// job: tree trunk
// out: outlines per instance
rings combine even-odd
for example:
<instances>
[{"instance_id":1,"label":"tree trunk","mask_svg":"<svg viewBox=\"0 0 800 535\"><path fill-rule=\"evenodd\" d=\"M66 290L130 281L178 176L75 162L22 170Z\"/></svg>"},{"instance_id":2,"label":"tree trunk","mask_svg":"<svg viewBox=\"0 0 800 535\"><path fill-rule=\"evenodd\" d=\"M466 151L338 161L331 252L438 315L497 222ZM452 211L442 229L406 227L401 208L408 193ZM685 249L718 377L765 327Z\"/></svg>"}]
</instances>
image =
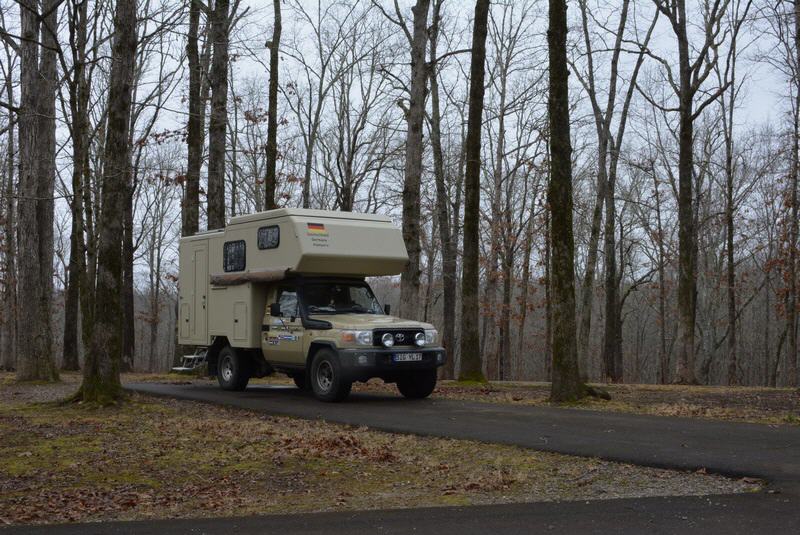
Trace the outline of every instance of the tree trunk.
<instances>
[{"instance_id":1,"label":"tree trunk","mask_svg":"<svg viewBox=\"0 0 800 535\"><path fill-rule=\"evenodd\" d=\"M2 344L0 348L0 368L10 371L15 369L16 365L17 339L17 286L16 263L16 208L14 200L15 189L14 185L15 169L15 125L13 112L9 111L8 118L6 175L5 192L5 215L3 226L5 237L4 265L5 283L3 289L3 305ZM9 104L14 105L14 93L13 78L9 72L5 82L6 97ZM11 65L11 56L7 55L8 64Z\"/></svg>"},{"instance_id":2,"label":"tree trunk","mask_svg":"<svg viewBox=\"0 0 800 535\"><path fill-rule=\"evenodd\" d=\"M461 346L461 366L458 380L484 381L482 358L480 353L479 326L479 251L481 127L483 110L486 43L488 20L489 0L476 0L470 72L469 111L465 151L466 160L462 291Z\"/></svg>"},{"instance_id":3,"label":"tree trunk","mask_svg":"<svg viewBox=\"0 0 800 535\"><path fill-rule=\"evenodd\" d=\"M227 119L228 63L229 29L229 0L216 0L210 32L213 45L213 56L210 75L211 83L211 110L209 127L208 190L207 194L208 202L207 214L208 218L208 229L225 228L225 158Z\"/></svg>"},{"instance_id":4,"label":"tree trunk","mask_svg":"<svg viewBox=\"0 0 800 535\"><path fill-rule=\"evenodd\" d=\"M402 197L402 233L408 254L409 260L401 276L401 286L400 317L416 319L419 315L420 271L420 190L423 146L422 139L427 73L425 54L428 42L427 22L429 7L429 0L418 0L413 8L413 35L411 45L411 80L409 102L407 113L407 135L405 157L404 183Z\"/></svg>"},{"instance_id":5,"label":"tree trunk","mask_svg":"<svg viewBox=\"0 0 800 535\"><path fill-rule=\"evenodd\" d=\"M17 237L19 254L18 289L18 345L17 376L19 380L58 380L58 374L52 349L52 318L53 269L51 260L54 253L53 237L55 166L55 145L56 35L58 0L46 0L41 7L44 18L38 13L39 3L32 0L20 1L21 40L20 45L20 69L19 160L20 164Z\"/></svg>"},{"instance_id":6,"label":"tree trunk","mask_svg":"<svg viewBox=\"0 0 800 535\"><path fill-rule=\"evenodd\" d=\"M282 29L280 0L273 0L274 20L274 26L272 40L268 45L270 53L269 93L268 128L266 154L265 205L267 210L276 208L275 196L276 186L277 140L277 103L279 76L279 47Z\"/></svg>"},{"instance_id":7,"label":"tree trunk","mask_svg":"<svg viewBox=\"0 0 800 535\"><path fill-rule=\"evenodd\" d=\"M122 284L122 239L123 223L120 215L124 208L130 162L129 137L133 75L136 51L136 2L132 0L119 0L115 8L114 23L115 34L113 43L108 102L108 120L105 145L102 190L102 208L99 225L97 285L95 295L95 321L85 361L83 384L74 399L102 404L114 403L122 394L119 377L122 347L121 302L119 288Z\"/></svg>"},{"instance_id":8,"label":"tree trunk","mask_svg":"<svg viewBox=\"0 0 800 535\"><path fill-rule=\"evenodd\" d=\"M135 311L133 277L134 246L133 241L133 190L134 186L131 178L132 174L127 172L124 197L123 220L122 268L122 286L121 290L122 306L122 355L120 365L120 372L131 372L134 368L135 344Z\"/></svg>"},{"instance_id":9,"label":"tree trunk","mask_svg":"<svg viewBox=\"0 0 800 535\"><path fill-rule=\"evenodd\" d=\"M448 351L448 362L442 373L445 378L450 379L454 378L455 349L456 283L456 253L450 222L449 198L446 182L441 134L441 116L437 66L433 63L429 73L431 96L430 138L433 156L436 193L436 212L442 249L443 318L442 346ZM437 47L440 18L439 10L442 0L434 2L432 26L430 32L430 55L432 62L437 56Z\"/></svg>"},{"instance_id":10,"label":"tree trunk","mask_svg":"<svg viewBox=\"0 0 800 535\"><path fill-rule=\"evenodd\" d=\"M793 162L789 200L790 204L789 255L789 266L788 275L789 283L787 305L787 385L793 387L798 385L798 371L797 367L798 349L797 316L798 303L797 292L798 235L800 234L798 224L798 184L800 177L800 82L798 82L795 93L793 144ZM800 61L800 2L795 2L794 11L795 34L794 39L796 59Z\"/></svg>"},{"instance_id":11,"label":"tree trunk","mask_svg":"<svg viewBox=\"0 0 800 535\"><path fill-rule=\"evenodd\" d=\"M189 114L187 126L187 140L188 158L182 218L182 236L191 236L199 231L199 185L203 154L205 113L205 103L202 97L202 78L205 70L201 62L198 41L200 17L200 8L196 0L191 0L189 6L189 23L187 43L187 55L189 74L189 82L188 101Z\"/></svg>"},{"instance_id":12,"label":"tree trunk","mask_svg":"<svg viewBox=\"0 0 800 535\"><path fill-rule=\"evenodd\" d=\"M577 357L574 274L574 245L572 215L573 210L571 160L572 153L570 135L567 57L566 49L567 31L567 11L566 0L549 0L548 48L549 52L549 90L548 107L550 127L550 157L551 173L548 189L548 203L551 216L552 264L553 320L553 377L550 399L557 402L577 400L585 395L585 388L580 379Z\"/></svg>"},{"instance_id":13,"label":"tree trunk","mask_svg":"<svg viewBox=\"0 0 800 535\"><path fill-rule=\"evenodd\" d=\"M691 69L686 22L685 0L677 0L678 20L675 29L678 42L679 60L679 152L678 173L679 177L678 206L679 242L678 313L678 354L675 380L679 383L688 384L696 384L695 365L696 260L696 241L693 204L693 94L691 88Z\"/></svg>"},{"instance_id":14,"label":"tree trunk","mask_svg":"<svg viewBox=\"0 0 800 535\"><path fill-rule=\"evenodd\" d=\"M605 191L605 210L606 214L604 229L605 293L605 325L602 351L606 377L613 382L620 382L623 378L623 372L621 364L621 351L620 328L618 317L619 298L618 293L618 281L616 259L616 236L615 231L616 215L614 194L615 190L615 176L609 174Z\"/></svg>"}]
</instances>

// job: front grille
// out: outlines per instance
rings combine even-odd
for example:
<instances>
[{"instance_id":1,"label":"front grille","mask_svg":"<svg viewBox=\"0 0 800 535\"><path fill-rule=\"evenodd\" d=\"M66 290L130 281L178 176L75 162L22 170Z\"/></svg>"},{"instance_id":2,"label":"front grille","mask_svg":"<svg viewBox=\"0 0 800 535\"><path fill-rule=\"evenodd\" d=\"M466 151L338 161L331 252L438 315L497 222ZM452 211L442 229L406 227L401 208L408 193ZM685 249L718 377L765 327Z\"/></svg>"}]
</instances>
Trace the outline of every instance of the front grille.
<instances>
[{"instance_id":1,"label":"front grille","mask_svg":"<svg viewBox=\"0 0 800 535\"><path fill-rule=\"evenodd\" d=\"M385 333L391 333L394 338L394 347L412 346L416 346L414 339L417 333L423 332L423 329L383 329L374 331L373 340L373 345L383 347L381 340Z\"/></svg>"}]
</instances>

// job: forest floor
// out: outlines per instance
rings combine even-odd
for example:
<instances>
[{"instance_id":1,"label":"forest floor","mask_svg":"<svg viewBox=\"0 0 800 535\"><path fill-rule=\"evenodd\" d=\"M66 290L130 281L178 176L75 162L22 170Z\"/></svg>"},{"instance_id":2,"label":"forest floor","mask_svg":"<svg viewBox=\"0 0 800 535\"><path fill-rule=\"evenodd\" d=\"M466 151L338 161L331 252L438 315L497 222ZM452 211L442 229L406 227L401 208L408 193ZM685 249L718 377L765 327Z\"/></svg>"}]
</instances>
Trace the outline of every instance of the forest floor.
<instances>
[{"instance_id":1,"label":"forest floor","mask_svg":"<svg viewBox=\"0 0 800 535\"><path fill-rule=\"evenodd\" d=\"M665 416L672 416L714 419L778 425L800 425L800 389L784 388L704 386L628 384L593 384L610 392L611 401L589 397L573 404L559 404L559 407ZM550 405L548 400L550 384L539 382L491 382L483 384L440 381L431 398L540 406ZM122 380L129 382L201 382L216 383L212 379L172 374L126 374ZM393 395L399 395L395 386L374 378L367 383L354 383L352 392L369 392ZM283 375L277 374L266 378L252 380L252 384L269 384L292 385L292 381Z\"/></svg>"},{"instance_id":2,"label":"forest floor","mask_svg":"<svg viewBox=\"0 0 800 535\"><path fill-rule=\"evenodd\" d=\"M18 384L11 374L0 374L0 524L41 523L237 515L340 510L353 510L674 495L700 495L758 491L761 482L749 478L731 479L702 473L663 470L530 450L518 447L378 432L362 428L280 417L190 402L131 395L125 403L103 409L58 402L76 389L81 378L76 374L63 374L61 384ZM159 380L176 380L170 375Z\"/></svg>"}]
</instances>

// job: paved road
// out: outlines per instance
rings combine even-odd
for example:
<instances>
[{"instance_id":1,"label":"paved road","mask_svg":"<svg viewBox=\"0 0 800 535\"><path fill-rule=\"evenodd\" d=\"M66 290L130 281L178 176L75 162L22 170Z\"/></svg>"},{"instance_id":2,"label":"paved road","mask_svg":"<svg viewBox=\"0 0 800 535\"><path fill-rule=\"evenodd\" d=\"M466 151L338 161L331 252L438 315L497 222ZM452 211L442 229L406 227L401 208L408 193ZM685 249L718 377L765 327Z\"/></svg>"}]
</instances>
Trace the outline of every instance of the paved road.
<instances>
[{"instance_id":1,"label":"paved road","mask_svg":"<svg viewBox=\"0 0 800 535\"><path fill-rule=\"evenodd\" d=\"M134 384L127 388L143 393L211 403L282 415L367 426L380 430L512 444L545 451L596 457L656 467L687 469L705 468L712 472L735 476L746 475L768 479L770 491L751 495L631 499L582 502L544 503L382 511L308 514L281 516L71 525L37 528L10 528L7 533L43 533L62 535L105 533L125 534L230 533L407 533L413 530L422 533L529 533L540 530L562 533L771 533L800 533L800 428L770 426L537 407L529 407L440 400L408 401L398 397L357 394L342 404L323 404L294 388L255 386L242 393L229 393L208 385Z\"/></svg>"}]
</instances>

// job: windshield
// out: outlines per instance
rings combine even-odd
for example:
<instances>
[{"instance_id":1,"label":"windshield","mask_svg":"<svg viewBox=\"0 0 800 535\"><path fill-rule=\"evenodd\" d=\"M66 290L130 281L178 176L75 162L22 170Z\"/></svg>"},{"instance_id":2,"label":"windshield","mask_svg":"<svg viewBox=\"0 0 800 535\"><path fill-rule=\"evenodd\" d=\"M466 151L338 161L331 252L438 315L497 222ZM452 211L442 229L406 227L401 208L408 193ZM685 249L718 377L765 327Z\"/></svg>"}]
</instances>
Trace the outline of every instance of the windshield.
<instances>
[{"instance_id":1,"label":"windshield","mask_svg":"<svg viewBox=\"0 0 800 535\"><path fill-rule=\"evenodd\" d=\"M369 286L363 283L333 283L309 283L304 286L303 299L309 314L327 314L350 313L381 314L383 313Z\"/></svg>"}]
</instances>

